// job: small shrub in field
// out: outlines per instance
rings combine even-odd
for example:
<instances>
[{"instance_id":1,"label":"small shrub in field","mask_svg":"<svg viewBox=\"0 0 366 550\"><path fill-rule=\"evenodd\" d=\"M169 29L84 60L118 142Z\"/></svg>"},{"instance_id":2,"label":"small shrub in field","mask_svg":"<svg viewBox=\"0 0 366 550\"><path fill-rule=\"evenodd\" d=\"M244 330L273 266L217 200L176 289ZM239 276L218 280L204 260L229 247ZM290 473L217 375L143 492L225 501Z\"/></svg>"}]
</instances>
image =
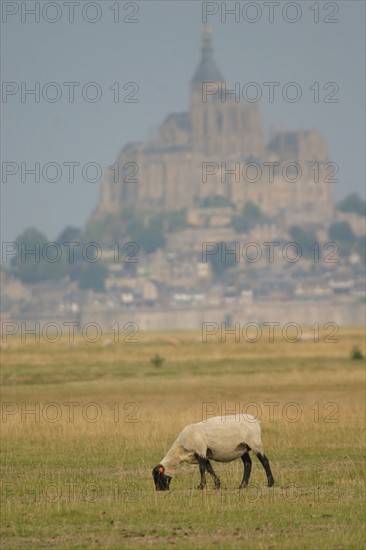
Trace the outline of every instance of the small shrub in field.
<instances>
[{"instance_id":1,"label":"small shrub in field","mask_svg":"<svg viewBox=\"0 0 366 550\"><path fill-rule=\"evenodd\" d=\"M362 360L364 357L361 351L357 346L353 346L351 353L351 359L354 360Z\"/></svg>"},{"instance_id":2,"label":"small shrub in field","mask_svg":"<svg viewBox=\"0 0 366 550\"><path fill-rule=\"evenodd\" d=\"M151 360L150 362L156 367L158 368L161 367L165 360L164 358L160 357L159 353L158 355L157 353Z\"/></svg>"}]
</instances>

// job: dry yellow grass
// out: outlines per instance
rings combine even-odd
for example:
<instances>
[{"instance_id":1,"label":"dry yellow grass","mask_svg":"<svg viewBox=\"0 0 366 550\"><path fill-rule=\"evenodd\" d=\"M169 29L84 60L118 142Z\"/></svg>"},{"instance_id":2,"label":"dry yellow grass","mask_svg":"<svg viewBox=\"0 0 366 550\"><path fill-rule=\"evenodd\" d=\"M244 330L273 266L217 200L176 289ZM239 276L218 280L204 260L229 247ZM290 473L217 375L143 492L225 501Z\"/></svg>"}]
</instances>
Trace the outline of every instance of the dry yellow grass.
<instances>
[{"instance_id":1,"label":"dry yellow grass","mask_svg":"<svg viewBox=\"0 0 366 550\"><path fill-rule=\"evenodd\" d=\"M312 548L364 548L364 446L365 440L364 363L350 360L351 348L356 345L365 353L362 329L340 329L337 344L315 343L309 335L297 344L286 343L278 333L273 344L264 339L254 344L236 343L228 337L225 344L217 338L203 345L200 333L139 334L139 344L87 344L79 335L72 347L64 339L56 344L10 341L2 350L3 367L2 410L2 548L190 548ZM276 479L276 487L270 491L265 485L265 475L258 461L254 458L250 490L239 493L237 489L242 475L242 463L214 464L224 486L220 492L195 490L199 477L196 467L183 465L172 483L170 494L155 494L150 471L164 455L182 427L202 419L210 411L221 414L229 411L257 413L261 416L263 441ZM157 369L149 361L157 353L166 359L163 366ZM26 414L32 407L37 414Z\"/></svg>"}]
</instances>

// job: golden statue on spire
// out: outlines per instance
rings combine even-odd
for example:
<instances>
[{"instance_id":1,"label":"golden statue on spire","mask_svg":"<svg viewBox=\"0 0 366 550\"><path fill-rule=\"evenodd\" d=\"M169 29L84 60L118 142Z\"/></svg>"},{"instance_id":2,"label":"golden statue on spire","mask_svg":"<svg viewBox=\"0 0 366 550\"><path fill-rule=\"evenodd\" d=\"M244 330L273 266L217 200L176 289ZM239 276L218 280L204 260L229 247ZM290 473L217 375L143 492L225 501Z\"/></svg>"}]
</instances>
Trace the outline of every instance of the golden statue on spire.
<instances>
[{"instance_id":1,"label":"golden statue on spire","mask_svg":"<svg viewBox=\"0 0 366 550\"><path fill-rule=\"evenodd\" d=\"M203 45L209 45L211 44L212 36L212 27L206 22L207 23L203 23L202 30Z\"/></svg>"}]
</instances>

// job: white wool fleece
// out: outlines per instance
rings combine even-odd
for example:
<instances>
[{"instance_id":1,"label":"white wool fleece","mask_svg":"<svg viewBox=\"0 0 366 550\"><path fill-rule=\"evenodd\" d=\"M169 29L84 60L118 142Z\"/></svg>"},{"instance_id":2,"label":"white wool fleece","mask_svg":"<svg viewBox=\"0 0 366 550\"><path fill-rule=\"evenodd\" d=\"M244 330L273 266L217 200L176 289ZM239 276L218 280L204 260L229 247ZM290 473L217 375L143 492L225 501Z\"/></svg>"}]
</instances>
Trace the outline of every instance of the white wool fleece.
<instances>
[{"instance_id":1,"label":"white wool fleece","mask_svg":"<svg viewBox=\"0 0 366 550\"><path fill-rule=\"evenodd\" d=\"M196 454L202 457L221 462L229 462L241 457L245 451L249 448L255 452L263 454L263 448L261 440L261 432L259 419L247 414L211 418L205 421L186 426L180 433L165 457L161 462L165 469L165 474L172 477L175 472L175 468L179 463L186 462L192 464L198 464Z\"/></svg>"}]
</instances>

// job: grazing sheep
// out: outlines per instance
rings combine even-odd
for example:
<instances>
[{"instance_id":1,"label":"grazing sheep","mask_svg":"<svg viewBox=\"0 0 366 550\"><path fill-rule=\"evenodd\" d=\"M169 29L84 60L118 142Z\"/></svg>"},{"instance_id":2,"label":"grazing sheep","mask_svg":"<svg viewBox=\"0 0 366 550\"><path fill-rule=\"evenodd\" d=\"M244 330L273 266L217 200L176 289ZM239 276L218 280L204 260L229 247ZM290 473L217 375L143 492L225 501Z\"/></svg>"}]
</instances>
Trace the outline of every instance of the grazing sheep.
<instances>
[{"instance_id":1,"label":"grazing sheep","mask_svg":"<svg viewBox=\"0 0 366 550\"><path fill-rule=\"evenodd\" d=\"M220 488L221 484L210 463L210 459L220 462L229 462L241 458L244 464L244 474L239 489L248 485L252 464L248 451L253 450L266 472L269 487L273 486L274 480L267 457L264 454L261 438L261 433L259 420L248 414L242 414L240 418L235 415L211 418L205 421L189 425L183 429L162 461L152 471L156 491L169 491L169 486L177 465L183 462L199 465L201 480L198 488L203 490L206 485L206 470L213 477L216 489Z\"/></svg>"}]
</instances>

